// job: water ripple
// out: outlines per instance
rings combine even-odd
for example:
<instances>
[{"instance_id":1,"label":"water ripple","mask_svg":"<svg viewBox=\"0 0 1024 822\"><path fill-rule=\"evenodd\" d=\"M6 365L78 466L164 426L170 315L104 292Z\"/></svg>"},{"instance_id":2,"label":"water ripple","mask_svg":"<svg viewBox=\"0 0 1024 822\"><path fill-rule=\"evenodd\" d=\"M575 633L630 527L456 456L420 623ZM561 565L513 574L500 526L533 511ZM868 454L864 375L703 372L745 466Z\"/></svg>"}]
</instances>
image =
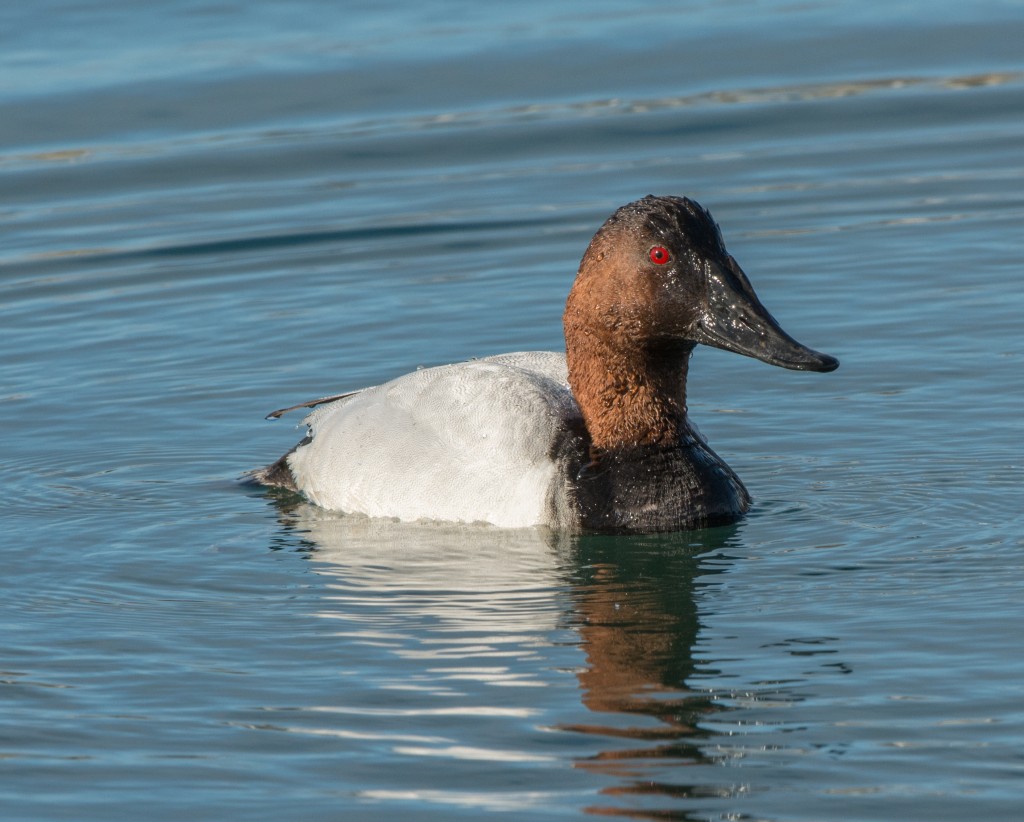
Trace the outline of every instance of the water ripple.
<instances>
[{"instance_id":1,"label":"water ripple","mask_svg":"<svg viewBox=\"0 0 1024 822\"><path fill-rule=\"evenodd\" d=\"M55 163L105 162L157 157L175 153L191 153L212 148L226 152L240 151L255 145L320 143L325 140L339 140L438 129L487 127L521 121L544 120L564 122L579 118L646 114L679 109L712 106L789 104L793 102L850 97L914 89L960 92L965 90L1017 84L1024 81L1024 72L988 72L944 77L909 76L741 89L720 89L693 94L634 99L613 97L568 103L540 103L412 116L391 116L316 127L208 134L144 143L71 147L38 152L0 154L0 168L23 170Z\"/></svg>"}]
</instances>

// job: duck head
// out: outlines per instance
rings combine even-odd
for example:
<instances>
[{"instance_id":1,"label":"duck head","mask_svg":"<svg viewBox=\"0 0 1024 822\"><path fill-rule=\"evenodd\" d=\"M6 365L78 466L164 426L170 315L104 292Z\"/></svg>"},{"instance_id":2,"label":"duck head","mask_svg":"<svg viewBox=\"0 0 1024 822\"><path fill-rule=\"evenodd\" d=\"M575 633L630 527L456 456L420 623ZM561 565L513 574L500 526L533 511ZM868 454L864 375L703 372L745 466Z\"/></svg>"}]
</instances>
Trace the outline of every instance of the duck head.
<instances>
[{"instance_id":1,"label":"duck head","mask_svg":"<svg viewBox=\"0 0 1024 822\"><path fill-rule=\"evenodd\" d=\"M596 446L609 447L677 442L685 424L685 382L688 357L698 342L790 369L826 372L839 367L837 359L802 345L786 333L759 300L744 272L726 249L719 229L709 212L693 201L682 197L649 196L618 209L597 232L584 255L564 313L570 382Z\"/></svg>"}]
</instances>

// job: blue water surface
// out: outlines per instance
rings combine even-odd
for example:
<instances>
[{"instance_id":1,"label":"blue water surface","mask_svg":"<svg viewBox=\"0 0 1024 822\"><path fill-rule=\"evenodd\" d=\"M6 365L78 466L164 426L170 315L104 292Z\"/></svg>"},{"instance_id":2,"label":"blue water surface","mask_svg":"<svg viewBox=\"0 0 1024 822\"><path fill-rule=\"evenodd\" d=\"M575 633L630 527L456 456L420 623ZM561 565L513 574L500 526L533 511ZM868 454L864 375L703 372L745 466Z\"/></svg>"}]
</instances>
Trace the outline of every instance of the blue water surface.
<instances>
[{"instance_id":1,"label":"blue water surface","mask_svg":"<svg viewBox=\"0 0 1024 822\"><path fill-rule=\"evenodd\" d=\"M0 818L18 820L567 818L589 813L638 819L875 820L1019 820L1024 795L1024 498L1021 442L1024 195L1024 3L945 2L515 3L43 2L0 7L0 451L5 515L0 590ZM275 459L302 435L299 416L265 423L269 410L432 365L506 351L562 348L560 314L583 248L612 209L648 193L688 194L709 208L769 310L800 341L841 358L835 374L796 374L716 350L699 349L690 367L690 415L755 495L754 511L736 527L629 539L437 524L400 524L330 513L239 484L242 472Z\"/></svg>"}]
</instances>

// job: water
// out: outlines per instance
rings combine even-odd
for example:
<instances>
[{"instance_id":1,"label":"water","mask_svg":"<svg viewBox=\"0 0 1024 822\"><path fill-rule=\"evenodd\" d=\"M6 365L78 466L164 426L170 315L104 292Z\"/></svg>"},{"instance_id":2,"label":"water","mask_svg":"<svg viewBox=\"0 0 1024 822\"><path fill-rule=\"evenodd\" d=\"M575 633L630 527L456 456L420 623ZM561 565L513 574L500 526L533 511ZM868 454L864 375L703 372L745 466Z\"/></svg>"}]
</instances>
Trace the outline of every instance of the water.
<instances>
[{"instance_id":1,"label":"water","mask_svg":"<svg viewBox=\"0 0 1024 822\"><path fill-rule=\"evenodd\" d=\"M572 817L586 812L636 818L813 820L1018 819L1024 792L1021 368L1024 59L1021 2L943 3L516 4L110 3L6 4L0 12L0 411L5 499L0 658L0 816L20 820ZM755 511L736 528L634 539L570 539L544 533L383 523L329 515L238 485L236 476L281 454L300 434L289 421L263 422L273 408L443 362L504 351L560 348L560 308L588 237L614 207L650 192L688 194L710 208L766 304L796 338L842 359L834 375L794 374L718 351L700 350L691 368L691 415L756 496Z\"/></svg>"}]
</instances>

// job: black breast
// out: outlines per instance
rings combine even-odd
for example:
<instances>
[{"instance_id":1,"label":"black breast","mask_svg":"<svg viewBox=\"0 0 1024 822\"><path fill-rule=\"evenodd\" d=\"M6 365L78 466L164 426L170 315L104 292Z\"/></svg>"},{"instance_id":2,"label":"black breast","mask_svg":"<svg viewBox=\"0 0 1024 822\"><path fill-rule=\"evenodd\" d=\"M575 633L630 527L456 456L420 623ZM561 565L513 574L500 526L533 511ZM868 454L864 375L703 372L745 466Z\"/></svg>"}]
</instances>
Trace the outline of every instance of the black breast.
<instances>
[{"instance_id":1,"label":"black breast","mask_svg":"<svg viewBox=\"0 0 1024 822\"><path fill-rule=\"evenodd\" d=\"M750 497L739 478L710 448L697 441L670 447L645 446L602 452L595 459L579 468L573 488L582 528L584 532L636 534L695 529L736 522L750 506Z\"/></svg>"}]
</instances>

